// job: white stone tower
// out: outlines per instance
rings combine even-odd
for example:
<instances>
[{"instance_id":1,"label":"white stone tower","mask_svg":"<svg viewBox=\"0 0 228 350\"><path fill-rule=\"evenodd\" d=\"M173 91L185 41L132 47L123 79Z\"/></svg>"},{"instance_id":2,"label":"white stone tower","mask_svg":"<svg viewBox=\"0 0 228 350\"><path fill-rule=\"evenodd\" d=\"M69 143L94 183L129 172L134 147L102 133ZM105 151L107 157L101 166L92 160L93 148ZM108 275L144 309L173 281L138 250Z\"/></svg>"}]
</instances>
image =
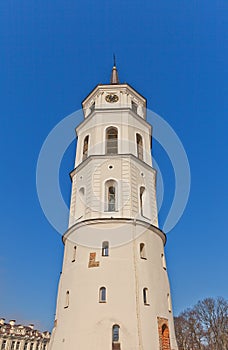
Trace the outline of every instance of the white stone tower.
<instances>
[{"instance_id":1,"label":"white stone tower","mask_svg":"<svg viewBox=\"0 0 228 350\"><path fill-rule=\"evenodd\" d=\"M158 227L156 199L156 171L152 168L151 147L151 127L146 120L146 99L128 84L119 82L117 70L114 62L110 84L96 86L83 102L84 120L76 129L78 139L75 166L71 174L72 182L69 227L63 238L65 247L63 267L59 285L55 323L52 334L49 350L177 350L175 337L169 285L164 253L166 236Z\"/></svg>"}]
</instances>

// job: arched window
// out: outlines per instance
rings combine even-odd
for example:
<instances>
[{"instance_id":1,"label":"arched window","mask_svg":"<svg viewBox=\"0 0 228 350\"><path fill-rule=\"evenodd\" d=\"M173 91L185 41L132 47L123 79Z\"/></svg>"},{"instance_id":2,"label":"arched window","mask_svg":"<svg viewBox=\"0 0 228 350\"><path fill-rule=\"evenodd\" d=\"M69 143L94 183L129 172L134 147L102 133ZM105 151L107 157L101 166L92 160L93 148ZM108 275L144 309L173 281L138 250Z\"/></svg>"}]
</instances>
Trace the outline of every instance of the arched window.
<instances>
[{"instance_id":1,"label":"arched window","mask_svg":"<svg viewBox=\"0 0 228 350\"><path fill-rule=\"evenodd\" d=\"M144 209L145 195L145 188L146 187L142 186L140 188L140 195L139 193L140 199L140 213L143 217L144 213Z\"/></svg>"},{"instance_id":2,"label":"arched window","mask_svg":"<svg viewBox=\"0 0 228 350\"><path fill-rule=\"evenodd\" d=\"M74 246L73 251L72 262L75 262L76 258L76 254L77 246Z\"/></svg>"},{"instance_id":3,"label":"arched window","mask_svg":"<svg viewBox=\"0 0 228 350\"><path fill-rule=\"evenodd\" d=\"M163 324L162 327L162 350L170 350L170 344L169 329L167 325L165 324Z\"/></svg>"},{"instance_id":4,"label":"arched window","mask_svg":"<svg viewBox=\"0 0 228 350\"><path fill-rule=\"evenodd\" d=\"M105 190L106 194L105 192L106 200L105 198L106 207L106 211L111 212L113 212L117 210L117 185L116 181L112 180L108 180L110 181L107 181L105 187L106 187Z\"/></svg>"},{"instance_id":5,"label":"arched window","mask_svg":"<svg viewBox=\"0 0 228 350\"><path fill-rule=\"evenodd\" d=\"M115 211L115 201L116 193L115 193L116 191L115 186L109 186L108 189L108 211Z\"/></svg>"},{"instance_id":6,"label":"arched window","mask_svg":"<svg viewBox=\"0 0 228 350\"><path fill-rule=\"evenodd\" d=\"M109 242L108 241L104 241L102 244L102 256L109 256Z\"/></svg>"},{"instance_id":7,"label":"arched window","mask_svg":"<svg viewBox=\"0 0 228 350\"><path fill-rule=\"evenodd\" d=\"M88 147L89 139L89 135L88 135L84 138L83 147L83 155L82 160L85 160L88 156Z\"/></svg>"},{"instance_id":8,"label":"arched window","mask_svg":"<svg viewBox=\"0 0 228 350\"><path fill-rule=\"evenodd\" d=\"M144 243L140 243L140 258L142 259L146 259L145 244Z\"/></svg>"},{"instance_id":9,"label":"arched window","mask_svg":"<svg viewBox=\"0 0 228 350\"><path fill-rule=\"evenodd\" d=\"M143 160L143 144L142 137L141 135L137 133L136 135L137 149L137 157L141 160Z\"/></svg>"},{"instance_id":10,"label":"arched window","mask_svg":"<svg viewBox=\"0 0 228 350\"><path fill-rule=\"evenodd\" d=\"M67 291L65 297L65 304L64 308L68 308L69 306L69 293L70 295L69 291Z\"/></svg>"},{"instance_id":11,"label":"arched window","mask_svg":"<svg viewBox=\"0 0 228 350\"><path fill-rule=\"evenodd\" d=\"M82 218L85 214L86 208L86 188L84 187L82 187L78 189L76 196L75 210L75 214L74 215L76 220L78 220Z\"/></svg>"},{"instance_id":12,"label":"arched window","mask_svg":"<svg viewBox=\"0 0 228 350\"><path fill-rule=\"evenodd\" d=\"M118 132L117 128L113 127L109 127L106 131L106 154L117 154L118 152Z\"/></svg>"},{"instance_id":13,"label":"arched window","mask_svg":"<svg viewBox=\"0 0 228 350\"><path fill-rule=\"evenodd\" d=\"M112 330L112 341L114 342L118 342L119 340L119 327L120 329L119 325L115 325L117 324L113 325Z\"/></svg>"},{"instance_id":14,"label":"arched window","mask_svg":"<svg viewBox=\"0 0 228 350\"><path fill-rule=\"evenodd\" d=\"M10 349L13 350L14 350L15 346L15 343L17 342L13 341L12 340Z\"/></svg>"},{"instance_id":15,"label":"arched window","mask_svg":"<svg viewBox=\"0 0 228 350\"><path fill-rule=\"evenodd\" d=\"M148 289L147 288L143 288L143 299L144 305L149 305L148 300Z\"/></svg>"},{"instance_id":16,"label":"arched window","mask_svg":"<svg viewBox=\"0 0 228 350\"><path fill-rule=\"evenodd\" d=\"M106 302L106 288L105 287L101 287L99 291L99 302L102 303Z\"/></svg>"}]
</instances>

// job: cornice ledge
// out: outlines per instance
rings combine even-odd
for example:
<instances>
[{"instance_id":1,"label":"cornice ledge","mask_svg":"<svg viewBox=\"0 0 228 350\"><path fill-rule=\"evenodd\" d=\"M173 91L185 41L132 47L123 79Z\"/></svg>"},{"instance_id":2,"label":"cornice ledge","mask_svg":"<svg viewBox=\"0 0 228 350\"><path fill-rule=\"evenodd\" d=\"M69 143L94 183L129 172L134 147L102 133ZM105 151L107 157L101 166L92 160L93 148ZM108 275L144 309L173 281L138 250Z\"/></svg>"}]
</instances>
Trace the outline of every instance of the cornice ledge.
<instances>
[{"instance_id":1,"label":"cornice ledge","mask_svg":"<svg viewBox=\"0 0 228 350\"><path fill-rule=\"evenodd\" d=\"M140 219L130 218L95 218L93 219L87 219L74 224L74 225L69 228L68 229L62 237L62 240L64 244L68 237L70 236L72 232L80 228L81 227L88 225L94 225L99 223L106 224L110 224L110 222L121 223L125 222L126 224L135 225L139 225L143 226L157 234L162 240L164 245L166 244L167 238L165 233L159 228Z\"/></svg>"},{"instance_id":2,"label":"cornice ledge","mask_svg":"<svg viewBox=\"0 0 228 350\"><path fill-rule=\"evenodd\" d=\"M109 159L110 161L110 155L103 154L99 155L91 155L86 158L86 160L82 161L77 167L72 170L69 174L72 181L73 176L75 175L77 171L81 170L86 165L93 159L99 158L102 159ZM142 166L142 165L148 167L146 168L156 174L157 173L156 169L152 168L150 165L139 159L139 158L132 154L117 154L111 156L112 159L119 158L131 158Z\"/></svg>"}]
</instances>

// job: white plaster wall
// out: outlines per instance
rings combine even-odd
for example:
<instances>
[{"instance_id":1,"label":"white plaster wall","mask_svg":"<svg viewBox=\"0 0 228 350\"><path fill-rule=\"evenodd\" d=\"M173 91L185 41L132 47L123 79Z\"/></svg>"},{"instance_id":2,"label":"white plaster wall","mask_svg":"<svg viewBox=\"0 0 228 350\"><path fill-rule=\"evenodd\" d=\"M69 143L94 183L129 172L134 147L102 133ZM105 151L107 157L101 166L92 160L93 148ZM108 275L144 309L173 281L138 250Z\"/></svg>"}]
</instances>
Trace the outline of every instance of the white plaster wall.
<instances>
[{"instance_id":1,"label":"white plaster wall","mask_svg":"<svg viewBox=\"0 0 228 350\"><path fill-rule=\"evenodd\" d=\"M98 350L111 350L112 338L112 328L113 324L119 324L121 349L142 350L159 350L159 343L157 317L163 317L169 319L170 337L173 341L171 349L177 349L174 339L172 315L168 309L167 295L170 291L167 274L162 265L161 254L164 254L162 238L150 229L146 229L136 239L121 246L110 248L110 253L108 257L101 257L101 240L99 248L77 246L76 262L72 262L72 255L75 244L71 239L75 240L74 234L77 233L72 230L66 241L63 270L59 287L56 319L57 325L52 336L53 343L51 350L69 349ZM88 268L89 256L90 252L96 252L96 260L100 263L99 267ZM133 237L141 231L141 227L132 223L121 229L130 231ZM99 303L99 289L104 285L107 289L107 303ZM145 242L147 259L140 259L139 244ZM145 286L149 290L149 305L144 305L142 291ZM70 290L70 301L68 309L64 309L66 290ZM109 227L99 224L99 230L106 231L106 240L109 241ZM90 225L87 226L84 230L90 230ZM82 226L77 231L83 230ZM121 225L116 222L115 226Z\"/></svg>"}]
</instances>

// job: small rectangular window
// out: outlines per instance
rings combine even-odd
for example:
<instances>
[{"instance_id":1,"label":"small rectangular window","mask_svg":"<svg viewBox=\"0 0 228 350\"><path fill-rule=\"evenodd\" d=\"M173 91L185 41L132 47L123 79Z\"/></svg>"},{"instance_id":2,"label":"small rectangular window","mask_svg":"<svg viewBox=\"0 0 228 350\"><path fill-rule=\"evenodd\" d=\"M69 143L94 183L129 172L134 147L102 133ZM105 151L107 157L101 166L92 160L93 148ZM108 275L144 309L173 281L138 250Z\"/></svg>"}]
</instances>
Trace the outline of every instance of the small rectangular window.
<instances>
[{"instance_id":1,"label":"small rectangular window","mask_svg":"<svg viewBox=\"0 0 228 350\"><path fill-rule=\"evenodd\" d=\"M14 350L15 346L15 343L17 342L13 341L12 340L11 346L11 350Z\"/></svg>"},{"instance_id":2,"label":"small rectangular window","mask_svg":"<svg viewBox=\"0 0 228 350\"><path fill-rule=\"evenodd\" d=\"M73 251L72 262L75 262L76 258L76 254L77 246L74 246Z\"/></svg>"},{"instance_id":3,"label":"small rectangular window","mask_svg":"<svg viewBox=\"0 0 228 350\"><path fill-rule=\"evenodd\" d=\"M109 242L108 241L104 241L102 244L102 256L109 256Z\"/></svg>"},{"instance_id":4,"label":"small rectangular window","mask_svg":"<svg viewBox=\"0 0 228 350\"><path fill-rule=\"evenodd\" d=\"M163 269L167 270L166 269L166 263L165 256L162 252L161 256Z\"/></svg>"},{"instance_id":5,"label":"small rectangular window","mask_svg":"<svg viewBox=\"0 0 228 350\"><path fill-rule=\"evenodd\" d=\"M140 257L141 259L145 259L146 260L145 243L144 245L144 243L140 243Z\"/></svg>"},{"instance_id":6,"label":"small rectangular window","mask_svg":"<svg viewBox=\"0 0 228 350\"><path fill-rule=\"evenodd\" d=\"M168 311L171 312L172 311L171 300L170 295L168 292L167 294L168 307Z\"/></svg>"},{"instance_id":7,"label":"small rectangular window","mask_svg":"<svg viewBox=\"0 0 228 350\"><path fill-rule=\"evenodd\" d=\"M148 298L148 290L149 289L145 288L143 290L143 299L144 305L149 305Z\"/></svg>"},{"instance_id":8,"label":"small rectangular window","mask_svg":"<svg viewBox=\"0 0 228 350\"><path fill-rule=\"evenodd\" d=\"M65 297L65 304L64 308L68 308L69 306L69 291L67 291Z\"/></svg>"}]
</instances>

